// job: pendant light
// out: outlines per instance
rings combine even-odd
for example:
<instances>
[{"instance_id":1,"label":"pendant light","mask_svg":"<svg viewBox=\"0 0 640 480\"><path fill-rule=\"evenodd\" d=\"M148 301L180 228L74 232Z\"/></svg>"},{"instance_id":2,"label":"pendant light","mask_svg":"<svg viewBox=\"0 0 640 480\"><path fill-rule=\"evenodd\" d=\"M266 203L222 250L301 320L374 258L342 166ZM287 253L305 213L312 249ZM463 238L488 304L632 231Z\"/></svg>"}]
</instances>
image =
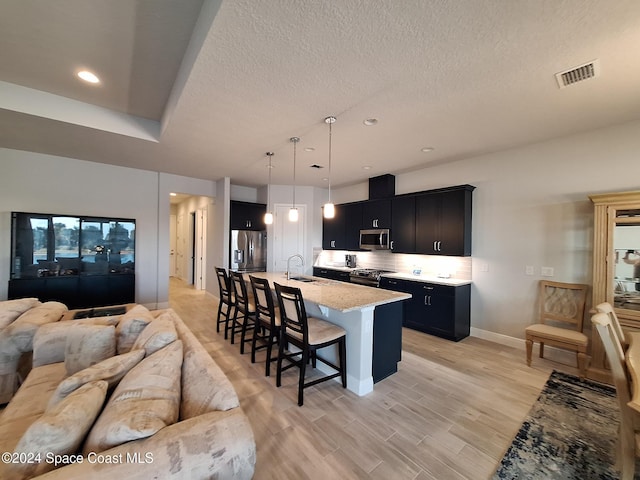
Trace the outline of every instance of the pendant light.
<instances>
[{"instance_id":1,"label":"pendant light","mask_svg":"<svg viewBox=\"0 0 640 480\"><path fill-rule=\"evenodd\" d=\"M329 219L334 218L335 214L335 207L331 200L331 165L332 143L332 124L336 122L336 117L330 116L325 118L325 123L329 124L329 148L328 165L329 199L327 203L323 206L323 217Z\"/></svg>"},{"instance_id":2,"label":"pendant light","mask_svg":"<svg viewBox=\"0 0 640 480\"><path fill-rule=\"evenodd\" d=\"M268 190L267 195L268 193L267 204L267 210L264 216L264 223L268 225L273 224L273 215L270 209L271 204L270 201L270 195L271 175L271 171L273 167L272 164L272 158L274 154L273 152L266 152L266 154L269 158L269 163L268 167L269 171L268 174Z\"/></svg>"},{"instance_id":3,"label":"pendant light","mask_svg":"<svg viewBox=\"0 0 640 480\"><path fill-rule=\"evenodd\" d=\"M293 155L293 203L289 213L288 217L291 222L298 222L298 210L295 203L296 183L296 147L301 138L297 137L291 137L289 142L292 142L294 146Z\"/></svg>"}]
</instances>

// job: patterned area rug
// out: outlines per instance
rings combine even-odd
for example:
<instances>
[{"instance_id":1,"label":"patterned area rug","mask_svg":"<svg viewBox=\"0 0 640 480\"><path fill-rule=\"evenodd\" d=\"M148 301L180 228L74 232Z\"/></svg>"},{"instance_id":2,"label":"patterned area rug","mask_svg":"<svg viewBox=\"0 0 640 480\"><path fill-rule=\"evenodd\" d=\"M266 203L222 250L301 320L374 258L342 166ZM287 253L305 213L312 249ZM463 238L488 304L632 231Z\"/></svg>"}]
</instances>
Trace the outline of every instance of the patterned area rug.
<instances>
[{"instance_id":1,"label":"patterned area rug","mask_svg":"<svg viewBox=\"0 0 640 480\"><path fill-rule=\"evenodd\" d=\"M610 480L618 479L619 475L613 467L615 460L615 442L619 420L617 402L614 389L588 380L580 381L577 377L553 371L537 401L533 406L501 463L493 479L573 479L577 480L596 479Z\"/></svg>"}]
</instances>

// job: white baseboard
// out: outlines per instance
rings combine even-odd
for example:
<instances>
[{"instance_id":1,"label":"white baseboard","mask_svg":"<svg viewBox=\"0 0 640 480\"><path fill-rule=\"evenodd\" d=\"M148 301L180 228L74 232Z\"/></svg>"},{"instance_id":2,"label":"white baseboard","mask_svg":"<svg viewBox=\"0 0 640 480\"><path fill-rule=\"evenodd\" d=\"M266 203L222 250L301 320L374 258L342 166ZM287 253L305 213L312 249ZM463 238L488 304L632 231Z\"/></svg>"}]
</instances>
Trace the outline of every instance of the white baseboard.
<instances>
[{"instance_id":1,"label":"white baseboard","mask_svg":"<svg viewBox=\"0 0 640 480\"><path fill-rule=\"evenodd\" d=\"M503 345L522 350L525 356L525 340L472 327L471 326L470 333L471 336L494 342ZM575 353L550 346L545 346L545 358L568 365L576 366L577 361ZM535 344L534 347L533 357L538 357L539 345Z\"/></svg>"}]
</instances>

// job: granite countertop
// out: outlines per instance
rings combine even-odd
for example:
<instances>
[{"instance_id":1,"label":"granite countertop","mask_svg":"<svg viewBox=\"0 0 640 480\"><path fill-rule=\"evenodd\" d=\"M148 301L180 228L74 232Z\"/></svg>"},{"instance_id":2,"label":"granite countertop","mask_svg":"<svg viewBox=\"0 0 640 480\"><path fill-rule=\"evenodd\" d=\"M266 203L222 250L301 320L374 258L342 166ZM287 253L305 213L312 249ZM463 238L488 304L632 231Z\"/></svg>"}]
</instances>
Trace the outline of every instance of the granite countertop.
<instances>
[{"instance_id":1,"label":"granite countertop","mask_svg":"<svg viewBox=\"0 0 640 480\"><path fill-rule=\"evenodd\" d=\"M347 312L403 300L411 298L410 294L336 281L323 278L305 275L302 277L312 279L313 283L296 280L287 280L285 274L281 272L259 272L251 274L256 277L265 278L273 285L274 282L284 285L300 288L305 300L342 312Z\"/></svg>"},{"instance_id":2,"label":"granite countertop","mask_svg":"<svg viewBox=\"0 0 640 480\"><path fill-rule=\"evenodd\" d=\"M389 274L383 274L384 277L408 280L419 282L429 283L452 286L456 286L472 284L472 280L466 280L450 278L442 278L434 276L422 275L414 275L410 273L391 273Z\"/></svg>"}]
</instances>

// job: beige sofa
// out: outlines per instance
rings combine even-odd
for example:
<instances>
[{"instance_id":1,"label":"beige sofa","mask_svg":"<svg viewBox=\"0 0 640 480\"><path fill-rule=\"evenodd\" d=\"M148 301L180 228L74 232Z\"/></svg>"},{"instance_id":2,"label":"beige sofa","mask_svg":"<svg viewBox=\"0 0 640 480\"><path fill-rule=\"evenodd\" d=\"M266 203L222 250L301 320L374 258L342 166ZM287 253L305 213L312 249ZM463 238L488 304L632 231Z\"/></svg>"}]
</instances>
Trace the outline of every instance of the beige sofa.
<instances>
[{"instance_id":1,"label":"beige sofa","mask_svg":"<svg viewBox=\"0 0 640 480\"><path fill-rule=\"evenodd\" d=\"M169 309L152 312L153 318L137 336L132 348L123 341L132 331L126 332L125 321L116 317L94 319L83 321L66 321L40 328L33 343L34 367L12 400L0 416L0 452L14 452L10 462L0 462L0 478L85 479L172 479L248 479L253 476L255 465L255 441L248 419L240 407L236 393L226 376L175 312ZM75 339L84 337L89 355L104 349L91 344L114 328L117 333L117 354L69 376L68 369L85 345L75 346ZM113 372L83 384L60 401L61 387L75 381L109 362L132 357L138 362L114 382ZM150 404L137 403L146 398L145 388L176 366L179 373L177 385L160 379L153 393L167 386ZM176 397L180 407L173 422L165 418L164 407ZM161 322L174 324L177 339L167 342L159 326ZM69 439L83 422L91 425L87 434L81 433L82 443L73 444ZM94 417L83 410L97 398L100 406ZM120 444L112 438L123 434L136 438ZM145 428L162 425L157 432L148 437ZM72 403L86 394L91 396L78 407ZM128 401L134 408L131 414L123 410ZM38 453L52 452L35 459L27 457ZM159 337L167 346L153 346ZM54 457L56 452L68 451L66 456ZM134 427L122 427L129 420L135 423ZM152 324L160 334L149 334ZM112 392L102 404L106 389ZM54 468L56 460L68 463ZM54 447L46 446L45 438L53 442ZM114 408L121 418L114 421ZM157 370L144 370L149 365ZM133 311L126 314L130 319Z\"/></svg>"},{"instance_id":2,"label":"beige sofa","mask_svg":"<svg viewBox=\"0 0 640 480\"><path fill-rule=\"evenodd\" d=\"M64 304L57 302L48 302L42 303L35 298L26 298L16 300L0 301L0 406L10 401L17 389L22 376L26 376L30 368L30 358L34 336L39 327L45 324L58 321L68 310Z\"/></svg>"}]
</instances>

